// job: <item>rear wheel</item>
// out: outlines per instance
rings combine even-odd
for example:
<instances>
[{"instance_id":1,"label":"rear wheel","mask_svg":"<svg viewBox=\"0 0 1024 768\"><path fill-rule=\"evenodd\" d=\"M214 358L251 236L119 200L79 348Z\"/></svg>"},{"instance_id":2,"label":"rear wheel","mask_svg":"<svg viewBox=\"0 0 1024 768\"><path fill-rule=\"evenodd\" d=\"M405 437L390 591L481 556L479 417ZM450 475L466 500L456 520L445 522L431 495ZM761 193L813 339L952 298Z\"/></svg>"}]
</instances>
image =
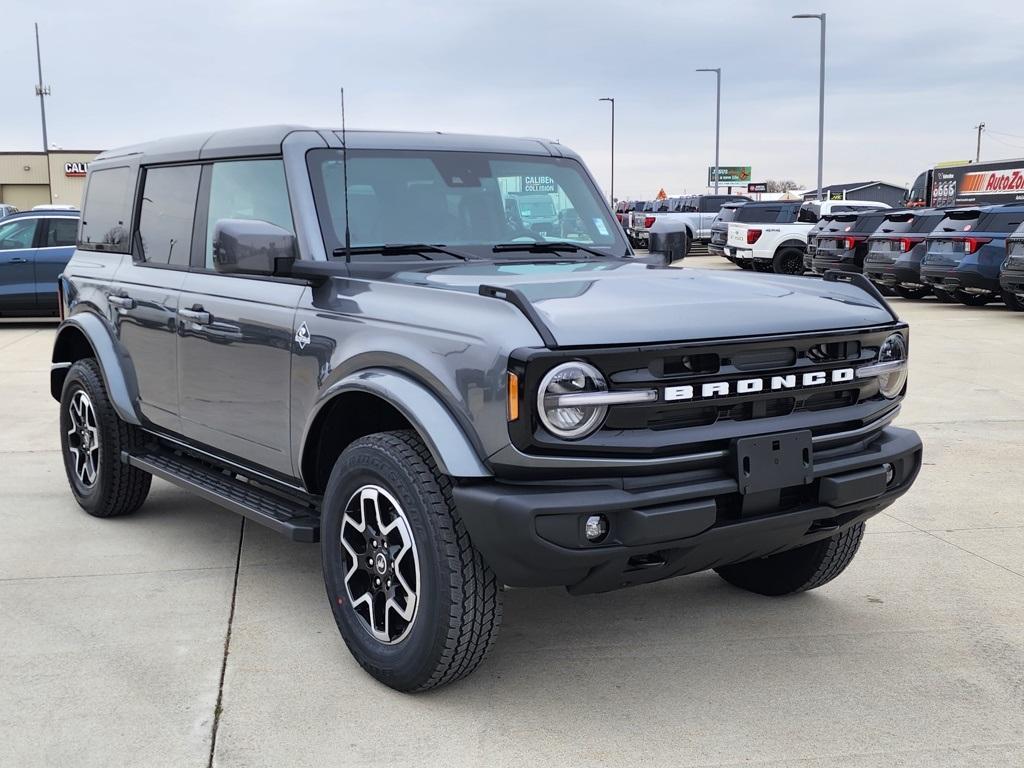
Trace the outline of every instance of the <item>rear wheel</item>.
<instances>
[{"instance_id":1,"label":"rear wheel","mask_svg":"<svg viewBox=\"0 0 1024 768\"><path fill-rule=\"evenodd\" d=\"M92 516L109 517L131 513L141 506L148 494L152 476L121 461L122 451L132 452L142 440L138 428L121 421L109 399L99 366L94 359L84 359L73 364L67 374L63 387L60 408L61 443L65 469L72 492L79 505Z\"/></svg>"},{"instance_id":2,"label":"rear wheel","mask_svg":"<svg viewBox=\"0 0 1024 768\"><path fill-rule=\"evenodd\" d=\"M931 289L925 286L914 288L910 288L898 285L893 288L897 294L905 299L914 300L923 299L931 293Z\"/></svg>"},{"instance_id":3,"label":"rear wheel","mask_svg":"<svg viewBox=\"0 0 1024 768\"><path fill-rule=\"evenodd\" d=\"M858 550L864 531L864 524L860 523L829 538L775 555L741 563L715 568L716 572L729 583L751 592L771 596L777 596L810 590L823 585L838 576L850 563Z\"/></svg>"},{"instance_id":4,"label":"rear wheel","mask_svg":"<svg viewBox=\"0 0 1024 768\"><path fill-rule=\"evenodd\" d=\"M802 251L793 247L786 247L778 250L774 256L772 266L774 272L779 274L800 275L804 274L804 265L803 261L804 255Z\"/></svg>"},{"instance_id":5,"label":"rear wheel","mask_svg":"<svg viewBox=\"0 0 1024 768\"><path fill-rule=\"evenodd\" d=\"M322 557L326 589L338 628L351 653L363 668L382 683L401 691L420 691L450 683L474 671L495 641L501 618L501 596L496 577L473 546L451 498L451 480L440 472L420 438L411 431L380 432L359 439L346 449L336 463L324 497L321 530Z\"/></svg>"},{"instance_id":6,"label":"rear wheel","mask_svg":"<svg viewBox=\"0 0 1024 768\"><path fill-rule=\"evenodd\" d=\"M966 306L973 307L979 307L990 303L993 299L992 295L988 294L973 294L962 291L957 291L954 298L960 303Z\"/></svg>"},{"instance_id":7,"label":"rear wheel","mask_svg":"<svg viewBox=\"0 0 1024 768\"><path fill-rule=\"evenodd\" d=\"M1024 301L1016 295L1005 290L1002 295L1002 299L1007 308L1014 311L1024 311Z\"/></svg>"}]
</instances>

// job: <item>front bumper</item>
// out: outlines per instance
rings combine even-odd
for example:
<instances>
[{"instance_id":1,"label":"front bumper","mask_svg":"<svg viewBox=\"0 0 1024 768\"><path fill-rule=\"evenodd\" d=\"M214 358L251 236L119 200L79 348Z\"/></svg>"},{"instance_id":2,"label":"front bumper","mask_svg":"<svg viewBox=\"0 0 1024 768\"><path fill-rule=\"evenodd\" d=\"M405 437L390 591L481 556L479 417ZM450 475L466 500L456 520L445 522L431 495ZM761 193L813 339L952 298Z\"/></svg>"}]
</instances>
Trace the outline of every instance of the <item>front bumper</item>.
<instances>
[{"instance_id":1,"label":"front bumper","mask_svg":"<svg viewBox=\"0 0 1024 768\"><path fill-rule=\"evenodd\" d=\"M537 484L493 481L458 485L453 490L454 501L473 541L501 581L511 586L566 586L574 593L601 592L766 556L829 537L878 513L909 488L921 467L922 443L915 431L887 427L850 453L815 452L811 483L741 496L736 478L721 469L705 469L660 476L554 481ZM589 544L583 534L585 519L592 514L604 514L611 525L605 542ZM884 464L893 465L893 482L886 483Z\"/></svg>"}]
</instances>

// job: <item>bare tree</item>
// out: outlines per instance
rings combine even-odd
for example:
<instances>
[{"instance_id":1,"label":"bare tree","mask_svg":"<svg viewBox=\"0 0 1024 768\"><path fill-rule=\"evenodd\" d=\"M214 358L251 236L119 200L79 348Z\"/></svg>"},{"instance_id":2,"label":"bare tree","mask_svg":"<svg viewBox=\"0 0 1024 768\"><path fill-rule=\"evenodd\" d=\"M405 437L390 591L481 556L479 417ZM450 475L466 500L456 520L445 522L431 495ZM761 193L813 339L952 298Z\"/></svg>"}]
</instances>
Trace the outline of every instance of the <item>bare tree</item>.
<instances>
[{"instance_id":1,"label":"bare tree","mask_svg":"<svg viewBox=\"0 0 1024 768\"><path fill-rule=\"evenodd\" d=\"M766 182L768 192L777 193L782 193L802 188L800 184L799 186L795 181L788 179L784 180L768 179Z\"/></svg>"}]
</instances>

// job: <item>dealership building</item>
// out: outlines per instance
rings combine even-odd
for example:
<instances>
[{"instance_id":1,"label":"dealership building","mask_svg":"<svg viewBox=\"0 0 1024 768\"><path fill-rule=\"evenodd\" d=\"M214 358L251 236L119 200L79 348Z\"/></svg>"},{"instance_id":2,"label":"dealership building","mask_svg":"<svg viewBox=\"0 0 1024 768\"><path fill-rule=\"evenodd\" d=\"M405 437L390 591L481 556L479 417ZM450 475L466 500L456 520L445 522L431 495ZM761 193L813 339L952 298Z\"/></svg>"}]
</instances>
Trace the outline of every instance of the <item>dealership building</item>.
<instances>
[{"instance_id":1,"label":"dealership building","mask_svg":"<svg viewBox=\"0 0 1024 768\"><path fill-rule=\"evenodd\" d=\"M75 150L52 150L48 152L0 152L0 202L12 205L21 210L28 210L37 205L49 204L81 206L88 163L98 155L99 151Z\"/></svg>"}]
</instances>

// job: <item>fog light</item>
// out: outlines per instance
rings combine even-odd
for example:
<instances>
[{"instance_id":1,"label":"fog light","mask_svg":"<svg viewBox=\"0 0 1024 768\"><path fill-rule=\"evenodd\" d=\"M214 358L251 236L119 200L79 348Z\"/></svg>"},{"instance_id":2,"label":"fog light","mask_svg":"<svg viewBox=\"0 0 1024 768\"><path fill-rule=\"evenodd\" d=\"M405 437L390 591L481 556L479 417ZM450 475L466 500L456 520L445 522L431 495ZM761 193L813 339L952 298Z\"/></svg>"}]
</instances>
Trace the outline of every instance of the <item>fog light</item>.
<instances>
[{"instance_id":1,"label":"fog light","mask_svg":"<svg viewBox=\"0 0 1024 768\"><path fill-rule=\"evenodd\" d=\"M886 473L886 479L887 485L891 484L895 477L895 468L893 464L889 463L884 463L883 467Z\"/></svg>"},{"instance_id":2,"label":"fog light","mask_svg":"<svg viewBox=\"0 0 1024 768\"><path fill-rule=\"evenodd\" d=\"M608 533L609 527L607 518L603 515L593 515L587 518L585 525L585 535L588 541L592 543L597 543L604 539Z\"/></svg>"}]
</instances>

